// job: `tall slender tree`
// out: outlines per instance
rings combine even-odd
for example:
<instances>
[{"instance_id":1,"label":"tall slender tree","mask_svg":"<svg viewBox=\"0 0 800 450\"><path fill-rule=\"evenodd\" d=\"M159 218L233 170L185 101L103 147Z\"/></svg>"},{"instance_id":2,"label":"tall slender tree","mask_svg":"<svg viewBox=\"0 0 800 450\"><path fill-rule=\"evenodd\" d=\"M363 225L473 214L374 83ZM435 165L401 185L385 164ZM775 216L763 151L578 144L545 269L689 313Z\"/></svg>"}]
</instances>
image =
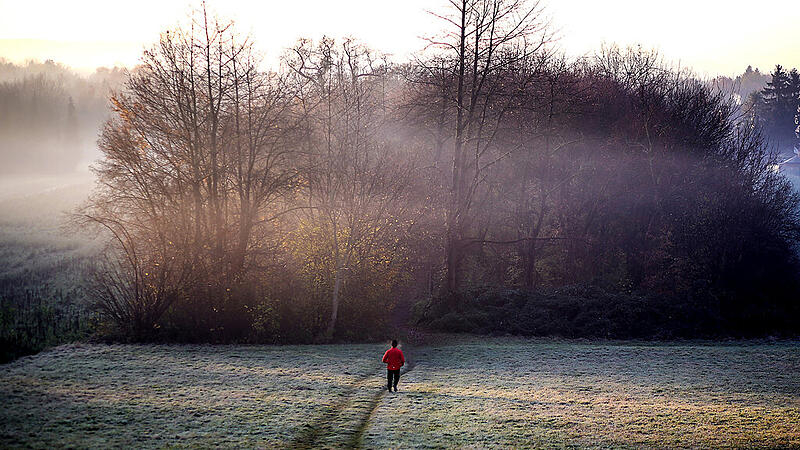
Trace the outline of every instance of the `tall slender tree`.
<instances>
[{"instance_id":1,"label":"tall slender tree","mask_svg":"<svg viewBox=\"0 0 800 450\"><path fill-rule=\"evenodd\" d=\"M462 280L462 265L467 248L475 242L472 213L476 192L485 179L485 172L493 163L496 139L504 117L510 111L515 100L515 92L504 89L503 78L505 72L542 49L549 39L540 3L520 0L450 0L451 12L437 15L449 26L443 37L429 39L431 45L448 56L445 60L437 58L426 64L428 73L435 72L442 61L448 62L451 75L439 78L443 82L452 83L452 93L447 99L452 105L441 109L454 116L449 120L452 164L446 206L446 225L445 252L446 272L444 290L452 294L459 290Z\"/></svg>"}]
</instances>

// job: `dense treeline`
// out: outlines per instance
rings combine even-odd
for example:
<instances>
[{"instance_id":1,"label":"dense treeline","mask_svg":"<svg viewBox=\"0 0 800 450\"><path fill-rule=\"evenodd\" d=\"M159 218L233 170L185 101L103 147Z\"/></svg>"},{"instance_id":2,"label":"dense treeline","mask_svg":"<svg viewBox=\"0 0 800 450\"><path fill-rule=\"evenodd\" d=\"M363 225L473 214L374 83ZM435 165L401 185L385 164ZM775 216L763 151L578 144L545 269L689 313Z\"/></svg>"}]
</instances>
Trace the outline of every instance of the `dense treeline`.
<instances>
[{"instance_id":1,"label":"dense treeline","mask_svg":"<svg viewBox=\"0 0 800 450\"><path fill-rule=\"evenodd\" d=\"M79 219L97 225L112 237L106 260L97 265L89 288L111 331L127 338L257 342L326 340L380 336L399 301L419 300L416 318L432 326L449 330L628 337L794 333L798 315L798 199L784 178L771 169L771 158L756 121L738 121L736 101L688 74L672 70L651 52L606 48L596 58L568 61L554 53L537 4L511 0L462 0L442 17L449 28L432 40L428 56L399 66L352 40L301 41L286 53L280 72L263 72L249 40L239 40L228 25L212 21L201 11L193 28L163 34L159 44L144 54L142 66L113 97L114 117L105 124L99 144L104 157L95 169L101 183Z\"/></svg>"},{"instance_id":2,"label":"dense treeline","mask_svg":"<svg viewBox=\"0 0 800 450\"><path fill-rule=\"evenodd\" d=\"M731 93L739 103L746 104L753 93L763 90L771 79L769 73L762 73L759 68L754 68L749 64L744 72L733 78L721 75L716 77L712 80L712 86Z\"/></svg>"},{"instance_id":3,"label":"dense treeline","mask_svg":"<svg viewBox=\"0 0 800 450\"><path fill-rule=\"evenodd\" d=\"M76 170L79 163L87 161L90 156L95 156L91 152L99 125L107 119L107 96L111 88L116 88L124 78L123 70L117 68L111 69L100 68L90 76L82 77L63 66L48 60L43 63L30 62L24 65L17 65L0 60L0 155L0 173L5 174L19 173L28 174L70 173Z\"/></svg>"},{"instance_id":4,"label":"dense treeline","mask_svg":"<svg viewBox=\"0 0 800 450\"><path fill-rule=\"evenodd\" d=\"M741 104L740 119L757 122L769 143L781 157L790 156L794 147L800 148L800 75L796 69L787 70L777 64L771 73L761 73L758 68L754 69L750 66L740 75L734 79L723 76L715 77L711 83L713 87L731 93L736 101Z\"/></svg>"},{"instance_id":5,"label":"dense treeline","mask_svg":"<svg viewBox=\"0 0 800 450\"><path fill-rule=\"evenodd\" d=\"M145 54L141 69L112 100L117 116L106 125L99 143L105 158L96 169L102 186L82 217L103 227L115 237L109 259L95 272L94 295L103 311L133 337L145 337L159 328L174 338L193 340L306 340L308 334L332 337L337 322L342 333L358 333L378 326L401 274L398 269L403 243L394 235L407 226L410 163L398 153L407 150L385 136L390 113L388 98L392 83L385 64L355 43L301 42L287 59L288 70L282 74L260 72L250 44L237 42L225 26L201 24L207 33L164 33L158 47Z\"/></svg>"}]
</instances>

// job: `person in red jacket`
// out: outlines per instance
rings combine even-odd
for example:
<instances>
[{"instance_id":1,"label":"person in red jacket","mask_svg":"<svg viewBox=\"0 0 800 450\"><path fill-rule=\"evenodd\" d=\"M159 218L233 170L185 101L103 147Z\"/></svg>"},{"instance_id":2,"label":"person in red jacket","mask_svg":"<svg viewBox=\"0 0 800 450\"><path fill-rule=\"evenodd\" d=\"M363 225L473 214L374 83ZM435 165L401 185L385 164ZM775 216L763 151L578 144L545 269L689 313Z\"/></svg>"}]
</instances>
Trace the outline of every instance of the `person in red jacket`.
<instances>
[{"instance_id":1,"label":"person in red jacket","mask_svg":"<svg viewBox=\"0 0 800 450\"><path fill-rule=\"evenodd\" d=\"M394 391L397 392L397 385L399 381L400 372L400 368L404 365L405 361L404 356L401 350L397 348L398 342L396 339L392 341L392 347L385 352L382 361L387 364L387 378L388 382L387 387L390 392L392 391L392 387L394 387Z\"/></svg>"}]
</instances>

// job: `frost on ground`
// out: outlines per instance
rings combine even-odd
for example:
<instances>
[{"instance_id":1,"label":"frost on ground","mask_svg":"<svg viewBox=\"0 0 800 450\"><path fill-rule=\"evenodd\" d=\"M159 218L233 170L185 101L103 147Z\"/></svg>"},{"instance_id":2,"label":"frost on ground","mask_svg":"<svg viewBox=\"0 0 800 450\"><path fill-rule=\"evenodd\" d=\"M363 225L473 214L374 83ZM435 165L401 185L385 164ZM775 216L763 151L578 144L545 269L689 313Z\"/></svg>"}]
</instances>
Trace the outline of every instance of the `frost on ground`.
<instances>
[{"instance_id":1,"label":"frost on ground","mask_svg":"<svg viewBox=\"0 0 800 450\"><path fill-rule=\"evenodd\" d=\"M382 345L310 346L192 346L86 345L82 346L64 346L0 367L0 447L93 447L234 446L240 447L290 445L308 432L315 422L353 393L353 387L373 378L378 386Z\"/></svg>"},{"instance_id":2,"label":"frost on ground","mask_svg":"<svg viewBox=\"0 0 800 450\"><path fill-rule=\"evenodd\" d=\"M607 343L504 338L453 337L437 345L404 349L411 369L401 377L398 394L380 391L385 381L381 360L384 345L283 346L66 345L0 367L0 448L15 447L321 447L592 447L800 447L800 343L667 344Z\"/></svg>"},{"instance_id":3,"label":"frost on ground","mask_svg":"<svg viewBox=\"0 0 800 450\"><path fill-rule=\"evenodd\" d=\"M699 345L579 343L503 338L474 338L445 346L416 349L416 367L401 378L401 393L384 396L372 415L362 441L366 447L483 447L487 446L584 447L800 447L800 344L740 344Z\"/></svg>"}]
</instances>

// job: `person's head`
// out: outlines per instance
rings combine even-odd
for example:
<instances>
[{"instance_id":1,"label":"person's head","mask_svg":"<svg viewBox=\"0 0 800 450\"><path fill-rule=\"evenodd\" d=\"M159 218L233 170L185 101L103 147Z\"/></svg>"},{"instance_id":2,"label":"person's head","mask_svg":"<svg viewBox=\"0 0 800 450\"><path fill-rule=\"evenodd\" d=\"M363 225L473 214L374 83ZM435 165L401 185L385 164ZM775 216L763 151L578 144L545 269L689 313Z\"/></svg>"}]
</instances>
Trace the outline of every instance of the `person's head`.
<instances>
[{"instance_id":1,"label":"person's head","mask_svg":"<svg viewBox=\"0 0 800 450\"><path fill-rule=\"evenodd\" d=\"M393 339L391 343L392 347L397 347L398 343L399 342L395 339Z\"/></svg>"}]
</instances>

